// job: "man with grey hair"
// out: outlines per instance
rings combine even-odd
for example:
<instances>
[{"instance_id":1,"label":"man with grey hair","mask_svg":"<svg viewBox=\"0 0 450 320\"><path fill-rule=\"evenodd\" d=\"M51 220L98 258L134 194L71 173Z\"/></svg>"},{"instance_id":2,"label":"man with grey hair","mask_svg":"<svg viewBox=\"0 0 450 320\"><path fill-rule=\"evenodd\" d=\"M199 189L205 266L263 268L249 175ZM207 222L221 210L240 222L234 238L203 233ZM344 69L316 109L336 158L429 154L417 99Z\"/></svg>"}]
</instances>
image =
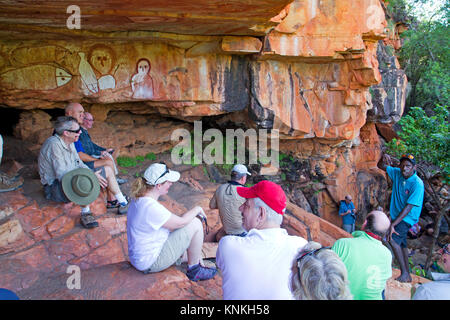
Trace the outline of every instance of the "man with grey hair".
<instances>
[{"instance_id":1,"label":"man with grey hair","mask_svg":"<svg viewBox=\"0 0 450 320\"><path fill-rule=\"evenodd\" d=\"M231 171L231 180L226 183L219 186L210 201L209 207L212 209L218 209L221 222L222 222L222 228L216 233L216 241L220 241L223 236L228 235L245 236L246 232L242 226L242 216L239 208L246 200L237 194L236 188L240 186L245 186L247 175L251 175L243 164L236 164Z\"/></svg>"},{"instance_id":2,"label":"man with grey hair","mask_svg":"<svg viewBox=\"0 0 450 320\"><path fill-rule=\"evenodd\" d=\"M280 186L270 181L262 181L249 188L237 187L237 193L246 200L240 207L243 218L243 228L249 232L245 237L236 237L226 236L220 240L216 256L216 263L222 274L223 299L228 300L293 300L289 285L292 274L292 266L297 254L308 241L300 237L288 235L286 230L280 227L286 207L286 195Z\"/></svg>"},{"instance_id":3,"label":"man with grey hair","mask_svg":"<svg viewBox=\"0 0 450 320\"><path fill-rule=\"evenodd\" d=\"M54 124L55 134L48 138L42 145L38 159L39 174L43 185L46 198L58 202L68 203L70 201L63 192L61 181L65 174L77 168L88 168L79 157L74 146L74 142L78 140L81 130L80 126L75 118L65 116L58 117ZM102 188L106 188L116 194L122 194L116 181L112 170L108 167L103 167L94 172ZM81 211L81 222L84 227L89 228L97 227L98 224L91 212L89 206L84 206Z\"/></svg>"},{"instance_id":4,"label":"man with grey hair","mask_svg":"<svg viewBox=\"0 0 450 320\"><path fill-rule=\"evenodd\" d=\"M332 249L343 261L347 269L351 292L356 300L379 300L384 299L384 291L386 286L386 282L392 275L392 253L383 245L382 240L389 230L390 222L386 214L381 211L372 211L367 216L362 226L363 231L357 231L353 232L353 238L343 238L336 241L333 246Z\"/></svg>"},{"instance_id":5,"label":"man with grey hair","mask_svg":"<svg viewBox=\"0 0 450 320\"><path fill-rule=\"evenodd\" d=\"M88 112L84 112L83 122L80 123L81 127L81 133L79 139L75 144L75 146L78 152L82 151L88 155L99 160L90 161L86 164L90 167L98 167L102 165L106 165L111 166L114 170L116 177L116 179L119 184L124 184L128 180L117 177L118 172L113 155L114 149L110 148L105 148L100 146L93 142L88 132L88 130L93 127L94 119L92 114Z\"/></svg>"}]
</instances>

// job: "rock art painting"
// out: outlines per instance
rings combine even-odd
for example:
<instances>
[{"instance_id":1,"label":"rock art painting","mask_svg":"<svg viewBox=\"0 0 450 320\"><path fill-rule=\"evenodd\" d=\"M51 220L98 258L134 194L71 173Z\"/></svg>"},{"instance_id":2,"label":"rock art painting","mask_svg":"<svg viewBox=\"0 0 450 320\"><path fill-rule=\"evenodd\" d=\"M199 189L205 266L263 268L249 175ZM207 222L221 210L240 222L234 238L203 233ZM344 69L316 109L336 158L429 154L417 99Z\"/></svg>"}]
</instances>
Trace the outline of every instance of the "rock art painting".
<instances>
[{"instance_id":1,"label":"rock art painting","mask_svg":"<svg viewBox=\"0 0 450 320\"><path fill-rule=\"evenodd\" d=\"M39 64L11 70L0 74L0 81L3 86L10 89L52 90L67 84L72 79L72 75L65 70L51 65Z\"/></svg>"},{"instance_id":2,"label":"rock art painting","mask_svg":"<svg viewBox=\"0 0 450 320\"><path fill-rule=\"evenodd\" d=\"M149 60L145 58L141 58L143 59L139 59L136 65L136 74L134 74L131 80L131 85L133 93L132 97L136 99L150 99L154 97L153 83L153 79L150 75L151 65Z\"/></svg>"},{"instance_id":3,"label":"rock art painting","mask_svg":"<svg viewBox=\"0 0 450 320\"><path fill-rule=\"evenodd\" d=\"M80 62L79 67L79 71L81 78L82 88L85 95L89 95L91 94L98 93L99 91L98 84L96 76L92 67L86 59L85 54L84 52L80 52L78 53L81 59Z\"/></svg>"},{"instance_id":4,"label":"rock art painting","mask_svg":"<svg viewBox=\"0 0 450 320\"><path fill-rule=\"evenodd\" d=\"M109 47L105 45L99 44L92 47L88 55L88 58L91 65L98 74L98 84L99 90L114 89L116 86L116 81L114 77L111 73L114 66L116 62L115 55L114 51Z\"/></svg>"},{"instance_id":5,"label":"rock art painting","mask_svg":"<svg viewBox=\"0 0 450 320\"><path fill-rule=\"evenodd\" d=\"M56 82L58 87L60 87L66 84L72 79L72 75L60 68L56 68Z\"/></svg>"}]
</instances>

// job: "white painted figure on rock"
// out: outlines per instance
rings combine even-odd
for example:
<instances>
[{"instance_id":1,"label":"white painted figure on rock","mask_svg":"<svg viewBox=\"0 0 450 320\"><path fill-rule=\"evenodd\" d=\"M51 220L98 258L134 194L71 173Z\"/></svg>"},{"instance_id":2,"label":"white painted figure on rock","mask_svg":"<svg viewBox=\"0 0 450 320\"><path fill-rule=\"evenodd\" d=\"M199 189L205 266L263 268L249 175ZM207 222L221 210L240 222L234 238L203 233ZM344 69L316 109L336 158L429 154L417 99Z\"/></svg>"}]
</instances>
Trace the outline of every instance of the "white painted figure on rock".
<instances>
[{"instance_id":1,"label":"white painted figure on rock","mask_svg":"<svg viewBox=\"0 0 450 320\"><path fill-rule=\"evenodd\" d=\"M138 60L136 68L137 73L133 75L131 82L132 89L133 93L133 98L140 99L149 99L153 98L154 94L153 89L153 80L150 75L151 65L148 59L143 58Z\"/></svg>"}]
</instances>

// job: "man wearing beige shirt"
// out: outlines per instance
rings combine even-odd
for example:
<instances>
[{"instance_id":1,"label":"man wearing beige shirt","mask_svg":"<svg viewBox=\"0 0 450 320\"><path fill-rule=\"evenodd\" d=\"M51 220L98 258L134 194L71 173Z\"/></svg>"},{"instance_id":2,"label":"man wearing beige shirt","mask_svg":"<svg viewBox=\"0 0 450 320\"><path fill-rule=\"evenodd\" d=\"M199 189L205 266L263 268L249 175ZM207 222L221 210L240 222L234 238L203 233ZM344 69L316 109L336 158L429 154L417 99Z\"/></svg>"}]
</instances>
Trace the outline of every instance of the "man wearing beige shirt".
<instances>
[{"instance_id":1,"label":"man wearing beige shirt","mask_svg":"<svg viewBox=\"0 0 450 320\"><path fill-rule=\"evenodd\" d=\"M219 186L209 204L211 209L218 209L220 218L223 226L216 235L216 241L219 241L222 237L226 235L245 236L247 232L245 230L242 225L242 214L238 208L245 202L245 198L240 197L237 193L236 188L240 186L245 186L247 175L251 175L245 166L240 164L238 164L233 167L231 174L231 180L226 183Z\"/></svg>"}]
</instances>

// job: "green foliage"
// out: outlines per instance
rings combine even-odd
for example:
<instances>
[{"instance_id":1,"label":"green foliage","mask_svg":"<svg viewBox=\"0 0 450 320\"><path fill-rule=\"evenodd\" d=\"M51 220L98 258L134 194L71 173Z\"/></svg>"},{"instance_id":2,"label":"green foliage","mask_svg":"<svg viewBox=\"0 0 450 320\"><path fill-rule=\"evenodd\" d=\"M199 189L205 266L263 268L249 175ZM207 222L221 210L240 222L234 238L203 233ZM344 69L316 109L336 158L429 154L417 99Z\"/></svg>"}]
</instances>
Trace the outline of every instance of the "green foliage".
<instances>
[{"instance_id":1,"label":"green foliage","mask_svg":"<svg viewBox=\"0 0 450 320\"><path fill-rule=\"evenodd\" d=\"M231 171L234 166L234 164L223 164L221 165L223 170L226 172L231 173Z\"/></svg>"},{"instance_id":2,"label":"green foliage","mask_svg":"<svg viewBox=\"0 0 450 320\"><path fill-rule=\"evenodd\" d=\"M449 48L450 34L448 26L448 19L450 16L450 1L446 0L442 7L430 18L424 19L414 15L414 10L418 7L426 8L425 4L429 4L433 1L427 0L420 0L416 3L412 4L412 2L403 0L390 0L388 6L388 13L394 21L402 21L408 24L408 30L400 34L403 41L402 47L399 53L399 60L406 73L409 82L411 86L411 90L406 103L406 111L410 108L419 106L427 110L432 109L436 104L443 105L448 105L449 101L450 83L450 52Z\"/></svg>"},{"instance_id":3,"label":"green foliage","mask_svg":"<svg viewBox=\"0 0 450 320\"><path fill-rule=\"evenodd\" d=\"M137 162L144 162L145 161L145 157L140 155L137 155L139 156L135 156L137 157L135 158Z\"/></svg>"},{"instance_id":4,"label":"green foliage","mask_svg":"<svg viewBox=\"0 0 450 320\"><path fill-rule=\"evenodd\" d=\"M418 25L416 29L408 30L401 36L405 38L405 42L400 52L400 58L404 65L405 71L411 84L412 90L407 102L408 107L422 106L424 108L431 108L436 104L442 105L447 104L449 100L450 84L450 65L449 44L450 34L447 26L437 22L427 24L423 23Z\"/></svg>"},{"instance_id":5,"label":"green foliage","mask_svg":"<svg viewBox=\"0 0 450 320\"><path fill-rule=\"evenodd\" d=\"M152 161L156 160L156 156L153 152L149 152L151 153L147 153L145 156L146 161L147 160L151 160Z\"/></svg>"},{"instance_id":6,"label":"green foliage","mask_svg":"<svg viewBox=\"0 0 450 320\"><path fill-rule=\"evenodd\" d=\"M434 116L428 116L422 108L415 107L411 109L408 115L402 117L399 123L401 130L398 134L401 139L394 139L387 144L388 152L394 156L399 157L406 152L414 154L417 159L440 167L443 172L447 184L450 179L450 147L449 124L449 111L447 106L436 106L433 110Z\"/></svg>"},{"instance_id":7,"label":"green foliage","mask_svg":"<svg viewBox=\"0 0 450 320\"><path fill-rule=\"evenodd\" d=\"M117 160L117 164L121 167L135 167L137 164L137 162L135 158L124 156L120 156L115 160Z\"/></svg>"}]
</instances>

